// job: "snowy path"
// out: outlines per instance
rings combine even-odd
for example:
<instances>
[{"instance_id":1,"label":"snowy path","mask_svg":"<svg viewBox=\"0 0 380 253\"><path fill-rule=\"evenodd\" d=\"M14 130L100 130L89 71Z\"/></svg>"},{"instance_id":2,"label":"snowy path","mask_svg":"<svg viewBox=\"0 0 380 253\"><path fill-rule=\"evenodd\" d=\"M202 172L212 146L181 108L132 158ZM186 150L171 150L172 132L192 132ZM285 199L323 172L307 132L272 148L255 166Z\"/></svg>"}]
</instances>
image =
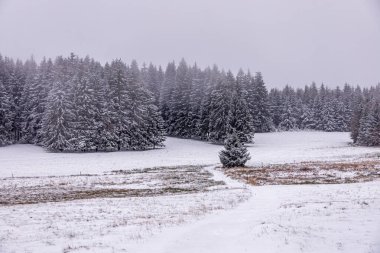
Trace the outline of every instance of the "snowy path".
<instances>
[{"instance_id":1,"label":"snowy path","mask_svg":"<svg viewBox=\"0 0 380 253\"><path fill-rule=\"evenodd\" d=\"M380 253L380 182L375 182L359 184L341 185L268 186L252 188L253 196L250 200L242 204L236 209L217 214L211 215L201 221L178 228L173 228L135 247L131 252L181 253L204 252L210 253L231 252L237 253L244 252L277 252L281 253L314 252L339 252L354 253L363 252Z\"/></svg>"}]
</instances>

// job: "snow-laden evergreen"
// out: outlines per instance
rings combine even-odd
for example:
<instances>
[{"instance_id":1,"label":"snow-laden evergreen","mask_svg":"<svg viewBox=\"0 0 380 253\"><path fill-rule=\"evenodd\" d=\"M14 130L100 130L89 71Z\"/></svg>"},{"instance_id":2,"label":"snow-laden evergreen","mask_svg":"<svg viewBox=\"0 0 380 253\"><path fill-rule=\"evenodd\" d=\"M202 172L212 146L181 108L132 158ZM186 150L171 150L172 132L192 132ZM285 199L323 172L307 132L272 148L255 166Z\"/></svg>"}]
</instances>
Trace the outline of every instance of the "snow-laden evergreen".
<instances>
[{"instance_id":1,"label":"snow-laden evergreen","mask_svg":"<svg viewBox=\"0 0 380 253\"><path fill-rule=\"evenodd\" d=\"M367 132L376 132L377 117L375 105L379 99L379 86L368 89L355 88L347 84L340 88L330 89L324 85L318 86L314 83L301 89L295 89L288 85L281 89L272 89L268 92L261 72L254 74L241 70L235 75L230 71L219 70L217 66L200 69L197 64L191 66L183 59L179 63L169 62L164 73L161 66L142 64L141 69L134 60L129 65L118 59L103 65L88 57L82 59L72 53L69 57L58 57L53 61L45 58L39 65L32 58L24 62L0 56L0 146L15 143L30 143L44 146L53 151L79 152L91 151L143 150L162 146L165 135L183 138L197 139L222 144L234 128L241 142L252 142L255 132L290 131L306 129L325 131L351 131L354 142L361 145L378 145L375 135Z\"/></svg>"},{"instance_id":2,"label":"snow-laden evergreen","mask_svg":"<svg viewBox=\"0 0 380 253\"><path fill-rule=\"evenodd\" d=\"M345 90L343 93L338 86L335 90L328 89L322 84L319 89L314 82L311 86L305 86L305 88L296 90L287 85L283 90L276 89L272 89L269 94L269 102L271 110L274 127L278 129L287 131L292 130L306 129L326 131L348 131L350 127L353 107L353 103L352 99L355 89L349 85L345 85Z\"/></svg>"},{"instance_id":3,"label":"snow-laden evergreen","mask_svg":"<svg viewBox=\"0 0 380 253\"><path fill-rule=\"evenodd\" d=\"M357 139L357 143L362 145L371 146L376 146L380 145L380 110L379 101L371 100L373 101L369 102L360 120L359 133Z\"/></svg>"},{"instance_id":4,"label":"snow-laden evergreen","mask_svg":"<svg viewBox=\"0 0 380 253\"><path fill-rule=\"evenodd\" d=\"M47 102L47 107L43 119L43 126L42 130L43 140L43 146L52 151L70 151L74 150L71 142L73 138L78 138L78 136L73 134L74 132L70 125L74 117L72 110L72 104L69 98L68 89L64 87L62 80L57 80L53 85L53 87L49 94Z\"/></svg>"},{"instance_id":5,"label":"snow-laden evergreen","mask_svg":"<svg viewBox=\"0 0 380 253\"><path fill-rule=\"evenodd\" d=\"M240 82L238 79L234 82L232 94L231 104L228 117L228 123L229 127L235 131L240 141L244 143L251 142L253 138L255 130L252 115L249 110L249 107L247 101L247 92L244 87L244 82Z\"/></svg>"},{"instance_id":6,"label":"snow-laden evergreen","mask_svg":"<svg viewBox=\"0 0 380 253\"><path fill-rule=\"evenodd\" d=\"M268 93L261 73L257 72L255 76L251 81L253 86L253 99L250 101L254 104L252 114L253 121L253 125L257 133L258 132L268 132L272 130L273 126L271 116L269 110L268 97Z\"/></svg>"},{"instance_id":7,"label":"snow-laden evergreen","mask_svg":"<svg viewBox=\"0 0 380 253\"><path fill-rule=\"evenodd\" d=\"M244 166L247 161L251 159L249 153L247 149L241 141L235 129L233 129L232 133L228 135L228 137L225 141L224 147L225 149L220 152L219 155L220 160L224 167L230 168L231 167L240 167Z\"/></svg>"},{"instance_id":8,"label":"snow-laden evergreen","mask_svg":"<svg viewBox=\"0 0 380 253\"><path fill-rule=\"evenodd\" d=\"M369 146L380 146L380 84L375 87L371 87L370 89L363 89L363 92L359 87L355 91L355 95L353 101L353 111L351 129L351 136L354 142L360 145Z\"/></svg>"},{"instance_id":9,"label":"snow-laden evergreen","mask_svg":"<svg viewBox=\"0 0 380 253\"><path fill-rule=\"evenodd\" d=\"M38 144L51 151L70 152L83 152L129 150L143 150L162 146L164 139L164 124L153 93L144 87L142 77L136 62L132 62L129 67L119 59L103 66L89 57L83 59L71 54L68 58L58 57L54 63L50 60L43 60L39 66L31 59L24 63L19 61L15 63L10 59L0 57L0 146L18 142Z\"/></svg>"},{"instance_id":10,"label":"snow-laden evergreen","mask_svg":"<svg viewBox=\"0 0 380 253\"><path fill-rule=\"evenodd\" d=\"M3 84L1 80L0 81L0 146L7 145L11 143L12 143L12 122L13 114L11 108L11 102L10 97Z\"/></svg>"},{"instance_id":11,"label":"snow-laden evergreen","mask_svg":"<svg viewBox=\"0 0 380 253\"><path fill-rule=\"evenodd\" d=\"M210 110L209 121L209 130L208 128L209 136L209 140L215 143L223 143L227 136L230 130L230 127L228 123L230 119L230 107L232 99L233 86L231 85L234 81L232 73L228 72L227 77L220 80L211 94L211 99L209 110Z\"/></svg>"}]
</instances>

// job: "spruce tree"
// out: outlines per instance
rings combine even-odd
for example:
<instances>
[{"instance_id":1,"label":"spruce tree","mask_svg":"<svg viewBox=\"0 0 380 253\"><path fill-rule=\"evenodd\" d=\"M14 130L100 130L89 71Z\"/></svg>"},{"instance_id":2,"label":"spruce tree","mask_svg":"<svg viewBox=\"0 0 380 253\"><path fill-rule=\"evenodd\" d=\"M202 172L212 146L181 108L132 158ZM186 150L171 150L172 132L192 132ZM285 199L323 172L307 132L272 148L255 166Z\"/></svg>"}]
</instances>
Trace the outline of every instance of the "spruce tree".
<instances>
[{"instance_id":1,"label":"spruce tree","mask_svg":"<svg viewBox=\"0 0 380 253\"><path fill-rule=\"evenodd\" d=\"M315 129L316 123L314 117L313 111L308 106L304 106L303 111L301 118L302 119L301 124L301 128L304 129Z\"/></svg>"},{"instance_id":2,"label":"spruce tree","mask_svg":"<svg viewBox=\"0 0 380 253\"><path fill-rule=\"evenodd\" d=\"M204 71L205 79L204 84L205 82L205 89L203 98L201 102L200 114L199 119L197 126L198 133L197 134L201 140L209 140L210 130L211 125L210 118L211 111L212 93L214 90L218 81L221 77L221 74L216 66L212 69L208 68Z\"/></svg>"},{"instance_id":3,"label":"spruce tree","mask_svg":"<svg viewBox=\"0 0 380 253\"><path fill-rule=\"evenodd\" d=\"M52 85L54 81L53 68L53 63L50 59L48 60L44 59L41 63L37 71L36 77L34 79L32 88L31 93L31 105L30 103L31 111L30 119L31 121L30 128L26 130L30 135L34 136L32 142L33 143L38 145L42 145L43 143L42 123L44 114L46 109L48 95L50 90L52 89Z\"/></svg>"},{"instance_id":4,"label":"spruce tree","mask_svg":"<svg viewBox=\"0 0 380 253\"><path fill-rule=\"evenodd\" d=\"M281 121L279 125L279 129L282 131L296 130L297 128L297 120L295 116L294 108L289 100L287 100L286 102L285 100L284 111L282 115L281 120Z\"/></svg>"},{"instance_id":5,"label":"spruce tree","mask_svg":"<svg viewBox=\"0 0 380 253\"><path fill-rule=\"evenodd\" d=\"M352 104L352 114L350 123L351 139L352 137L354 143L357 143L357 141L359 133L360 125L360 121L362 117L364 108L362 107L364 106L362 92L360 88L358 86L355 91L354 98Z\"/></svg>"},{"instance_id":6,"label":"spruce tree","mask_svg":"<svg viewBox=\"0 0 380 253\"><path fill-rule=\"evenodd\" d=\"M220 152L219 155L220 160L224 167L230 168L231 167L243 167L248 160L251 159L247 149L240 141L240 139L237 134L235 130L233 130L226 140L224 146L225 149Z\"/></svg>"},{"instance_id":7,"label":"spruce tree","mask_svg":"<svg viewBox=\"0 0 380 253\"><path fill-rule=\"evenodd\" d=\"M182 59L178 66L176 73L175 86L173 89L170 100L170 116L168 120L168 135L186 138L191 138L191 133L189 130L189 126L191 125L190 104L190 96L192 81L192 73L186 62Z\"/></svg>"},{"instance_id":8,"label":"spruce tree","mask_svg":"<svg viewBox=\"0 0 380 253\"><path fill-rule=\"evenodd\" d=\"M73 116L72 112L70 110L71 104L68 98L67 93L60 82L58 81L54 84L53 88L49 94L46 111L44 115L43 122L43 129L42 129L44 138L43 143L44 147L51 151L72 151L71 141L73 137L73 132L68 123L72 120Z\"/></svg>"},{"instance_id":9,"label":"spruce tree","mask_svg":"<svg viewBox=\"0 0 380 253\"><path fill-rule=\"evenodd\" d=\"M324 103L318 95L314 100L312 107L312 112L314 116L315 128L313 129L318 130L322 130L324 129L323 120L323 105Z\"/></svg>"},{"instance_id":10,"label":"spruce tree","mask_svg":"<svg viewBox=\"0 0 380 253\"><path fill-rule=\"evenodd\" d=\"M209 140L214 143L223 143L227 137L228 133L232 130L229 124L231 115L230 116L231 101L232 97L231 97L233 86L230 84L233 84L235 80L231 72L229 72L225 78L221 77L217 85L211 94L210 108L209 125Z\"/></svg>"},{"instance_id":11,"label":"spruce tree","mask_svg":"<svg viewBox=\"0 0 380 253\"><path fill-rule=\"evenodd\" d=\"M141 150L149 148L149 143L146 137L147 133L146 121L148 116L147 113L147 107L150 102L151 97L150 93L146 90L143 87L138 66L135 59L127 69L126 76L126 85L128 97L129 106L126 110L127 117L129 121L129 123L126 127L125 133L127 138L127 145L124 149ZM151 102L153 102L152 98Z\"/></svg>"},{"instance_id":12,"label":"spruce tree","mask_svg":"<svg viewBox=\"0 0 380 253\"><path fill-rule=\"evenodd\" d=\"M109 69L109 73L107 73L108 79L108 83L109 95L108 93L109 101L109 106L108 107L109 111L110 127L112 127L116 139L112 142L116 143L116 150L125 150L129 148L130 138L129 134L128 134L130 130L131 120L129 117L131 108L131 99L127 88L126 65L120 60L116 60L111 63Z\"/></svg>"},{"instance_id":13,"label":"spruce tree","mask_svg":"<svg viewBox=\"0 0 380 253\"><path fill-rule=\"evenodd\" d=\"M13 142L19 142L22 137L22 108L23 110L22 96L25 84L25 74L24 67L23 63L19 60L17 60L11 71L10 77L8 80L8 84L5 85L9 87L11 96L11 103L12 107L11 109L13 112L12 126Z\"/></svg>"},{"instance_id":14,"label":"spruce tree","mask_svg":"<svg viewBox=\"0 0 380 253\"><path fill-rule=\"evenodd\" d=\"M238 78L233 85L233 93L231 94L232 98L230 107L228 123L229 123L229 127L233 128L236 132L241 142L245 143L247 142L251 142L254 135L254 129L252 116L251 116L248 105L246 100L247 96L247 92L245 88L246 86L243 81ZM244 77L244 74L241 74L241 77Z\"/></svg>"},{"instance_id":15,"label":"spruce tree","mask_svg":"<svg viewBox=\"0 0 380 253\"><path fill-rule=\"evenodd\" d=\"M335 107L333 101L328 100L323 106L322 113L322 130L329 132L337 131L335 130L337 129L336 122L336 112Z\"/></svg>"},{"instance_id":16,"label":"spruce tree","mask_svg":"<svg viewBox=\"0 0 380 253\"><path fill-rule=\"evenodd\" d=\"M90 65L91 63L88 57L83 60L85 61L80 61L79 66L76 73L71 81L72 85L71 89L73 102L75 105L73 109L74 117L71 127L74 128L75 136L71 141L72 148L76 151L97 151L96 142L97 118L96 95L93 86L94 82L92 77L95 73L91 72Z\"/></svg>"},{"instance_id":17,"label":"spruce tree","mask_svg":"<svg viewBox=\"0 0 380 253\"><path fill-rule=\"evenodd\" d=\"M150 101L147 106L147 113L146 130L147 148L153 148L162 147L164 146L163 142L165 141L165 134L166 134L164 126L164 122L160 113L157 106L152 102L154 101Z\"/></svg>"},{"instance_id":18,"label":"spruce tree","mask_svg":"<svg viewBox=\"0 0 380 253\"><path fill-rule=\"evenodd\" d=\"M176 84L176 67L174 62L170 62L167 66L164 76L164 80L163 80L160 92L159 107L163 118L165 123L165 127L168 128L169 122L170 116L171 118L172 102L173 102L172 98L172 94Z\"/></svg>"},{"instance_id":19,"label":"spruce tree","mask_svg":"<svg viewBox=\"0 0 380 253\"><path fill-rule=\"evenodd\" d=\"M261 73L258 71L252 81L254 85L255 95L254 101L255 105L255 110L253 116L252 114L253 120L253 124L256 132L270 132L273 126L272 119L270 113L268 99L268 93Z\"/></svg>"},{"instance_id":20,"label":"spruce tree","mask_svg":"<svg viewBox=\"0 0 380 253\"><path fill-rule=\"evenodd\" d=\"M188 114L189 126L189 134L190 138L200 139L202 135L200 133L200 124L202 108L202 102L205 95L205 89L204 76L202 72L196 64L191 68L191 74L192 80L190 92L189 97L189 110Z\"/></svg>"},{"instance_id":21,"label":"spruce tree","mask_svg":"<svg viewBox=\"0 0 380 253\"><path fill-rule=\"evenodd\" d=\"M117 138L115 126L112 124L111 117L112 115L108 101L110 101L109 92L105 76L105 72L100 64L92 61L91 66L91 81L95 99L94 103L95 111L96 132L94 138L93 136L97 151L114 151L118 149L117 142Z\"/></svg>"},{"instance_id":22,"label":"spruce tree","mask_svg":"<svg viewBox=\"0 0 380 253\"><path fill-rule=\"evenodd\" d=\"M282 114L284 110L283 105L284 107L284 105L281 93L282 92L277 89L271 89L271 90L269 94L269 107L270 113L272 116L272 120L274 127L278 128L279 125L282 120Z\"/></svg>"},{"instance_id":23,"label":"spruce tree","mask_svg":"<svg viewBox=\"0 0 380 253\"><path fill-rule=\"evenodd\" d=\"M5 88L1 80L0 81L0 146L2 146L7 145L12 143L12 134L11 136L12 124L13 113L11 110L11 106L10 97Z\"/></svg>"},{"instance_id":24,"label":"spruce tree","mask_svg":"<svg viewBox=\"0 0 380 253\"><path fill-rule=\"evenodd\" d=\"M367 107L361 120L360 125L358 138L357 140L358 144L368 146L376 146L380 145L380 109L379 102L373 100L369 103L368 103Z\"/></svg>"}]
</instances>

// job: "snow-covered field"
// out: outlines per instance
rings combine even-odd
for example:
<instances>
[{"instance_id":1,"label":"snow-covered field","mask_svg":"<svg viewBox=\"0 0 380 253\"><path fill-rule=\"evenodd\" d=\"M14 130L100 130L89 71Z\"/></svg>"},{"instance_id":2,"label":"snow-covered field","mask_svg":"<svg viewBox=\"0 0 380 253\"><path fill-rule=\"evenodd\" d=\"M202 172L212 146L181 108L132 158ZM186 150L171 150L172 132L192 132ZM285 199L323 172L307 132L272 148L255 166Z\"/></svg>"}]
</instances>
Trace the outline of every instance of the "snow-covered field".
<instances>
[{"instance_id":1,"label":"snow-covered field","mask_svg":"<svg viewBox=\"0 0 380 253\"><path fill-rule=\"evenodd\" d=\"M0 252L4 253L19 252L57 253L66 252L133 252L131 248L143 245L147 239L165 229L198 219L208 213L234 208L238 203L245 201L252 194L248 189L233 187L215 186L209 191L202 191L194 193L176 195L164 194L155 196L87 199L63 202L34 204L0 207ZM194 181L195 185L200 181Z\"/></svg>"},{"instance_id":2,"label":"snow-covered field","mask_svg":"<svg viewBox=\"0 0 380 253\"><path fill-rule=\"evenodd\" d=\"M137 152L70 154L47 153L40 148L29 145L17 145L0 148L0 212L0 253L23 252L139 252L143 253L198 252L279 252L284 253L307 252L327 252L380 253L380 181L352 184L326 185L278 185L254 187L230 179L214 168L218 161L219 146L197 141L168 138L165 149ZM253 158L248 165L274 164L308 161L353 161L363 158L378 159L380 148L351 147L348 133L288 132L284 133L257 134L253 145L249 149ZM160 168L149 170L131 170L141 168L184 165L188 167ZM131 190L135 190L143 195L129 195ZM196 164L209 166L189 167ZM28 202L33 204L14 204Z\"/></svg>"},{"instance_id":3,"label":"snow-covered field","mask_svg":"<svg viewBox=\"0 0 380 253\"><path fill-rule=\"evenodd\" d=\"M368 183L337 185L265 186L252 188L254 196L234 210L227 211L222 214L211 215L199 222L181 227L168 229L166 233L155 236L147 244L141 244L130 252L180 253L213 253L228 252L241 253L246 252L275 253L295 253L299 252L318 253L331 253L335 252L354 253L380 253L380 182L374 182Z\"/></svg>"},{"instance_id":4,"label":"snow-covered field","mask_svg":"<svg viewBox=\"0 0 380 253\"><path fill-rule=\"evenodd\" d=\"M140 152L89 153L82 154L52 153L45 152L42 148L31 145L14 145L0 148L0 177L41 176L50 176L84 174L95 174L107 171L165 166L186 165L205 165L219 163L218 154L222 146L191 140L171 138L167 138L164 149L159 149ZM255 143L249 147L252 158L247 165L255 165L307 161L352 159L369 154L380 153L379 148L351 147L349 133L300 132L282 132L280 133L256 134L254 139Z\"/></svg>"}]
</instances>

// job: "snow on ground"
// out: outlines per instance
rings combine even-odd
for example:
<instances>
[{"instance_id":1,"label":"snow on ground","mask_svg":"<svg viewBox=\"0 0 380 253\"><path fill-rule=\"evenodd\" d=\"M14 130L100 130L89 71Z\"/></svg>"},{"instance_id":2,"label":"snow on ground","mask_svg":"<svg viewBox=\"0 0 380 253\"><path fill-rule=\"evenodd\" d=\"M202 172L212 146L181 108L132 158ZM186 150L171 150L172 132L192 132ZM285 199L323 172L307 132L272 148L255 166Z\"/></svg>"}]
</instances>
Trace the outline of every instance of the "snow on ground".
<instances>
[{"instance_id":1,"label":"snow on ground","mask_svg":"<svg viewBox=\"0 0 380 253\"><path fill-rule=\"evenodd\" d=\"M174 168L158 168L150 170L119 171L114 173L93 176L89 175L56 177L42 177L8 178L0 180L0 253L32 252L45 253L92 252L126 252L137 241L141 242L153 234L157 233L165 228L196 220L210 212L219 212L223 209L229 209L248 199L252 192L241 184L224 184L220 177L210 173L211 168L193 167L176 167Z\"/></svg>"},{"instance_id":2,"label":"snow on ground","mask_svg":"<svg viewBox=\"0 0 380 253\"><path fill-rule=\"evenodd\" d=\"M179 195L175 195L148 197L107 198L51 203L11 206L12 207L0 207L0 253L9 253L29 252L38 253L99 252L134 252L126 250L138 241L143 244L146 239L164 229L171 226L177 226L185 222L193 222L209 212L221 212L222 209L231 208L248 197L250 192L240 189L228 190Z\"/></svg>"},{"instance_id":3,"label":"snow on ground","mask_svg":"<svg viewBox=\"0 0 380 253\"><path fill-rule=\"evenodd\" d=\"M0 177L41 176L50 176L82 174L98 174L106 171L165 166L186 165L206 165L219 163L218 154L222 146L199 141L173 138L167 138L165 148L157 150L104 153L78 153L74 154L62 153L48 153L40 147L29 145L13 145L0 148ZM254 142L249 148L252 158L247 164L252 166L264 164L298 162L312 160L336 160L356 158L369 154L380 154L380 148L356 147L350 146L349 133L301 132L280 132L274 133L255 134Z\"/></svg>"},{"instance_id":4,"label":"snow on ground","mask_svg":"<svg viewBox=\"0 0 380 253\"><path fill-rule=\"evenodd\" d=\"M280 253L317 252L380 253L380 182L332 185L246 186L229 178L214 168L218 161L218 152L223 147L197 141L168 138L165 149L137 152L70 154L47 153L41 148L29 145L16 145L0 148L0 197L14 194L5 205L0 203L0 253L27 252L62 252L66 253L93 252L173 253L200 252L216 253L225 252L273 252ZM380 148L351 147L349 133L298 132L256 134L255 143L248 148L253 158L248 165L274 164L308 161L350 161L370 156L372 160L379 156ZM184 188L191 189L200 184L205 186L188 193L157 192L140 197L106 197L70 200L57 198L57 194L76 193L93 195L93 190L114 189L119 194L119 190L140 190ZM136 174L130 169L152 167L197 164L214 164L197 173L191 170L185 173L181 168L154 173L154 170L141 170ZM22 190L31 199L38 200L33 204L13 205L22 198ZM53 203L39 200L51 196L58 202ZM126 170L131 172L113 172L115 170ZM29 178L16 178L21 176L33 176ZM226 184L217 184L219 180Z\"/></svg>"},{"instance_id":5,"label":"snow on ground","mask_svg":"<svg viewBox=\"0 0 380 253\"><path fill-rule=\"evenodd\" d=\"M204 168L199 166L178 166L174 167L167 167L147 169L139 169L110 172L102 175L53 176L43 177L0 178L0 205L34 204L36 203L59 202L81 199L106 198L137 197L158 196L176 194L184 194L209 191L211 190L229 188L223 181L217 181L213 179L214 175Z\"/></svg>"},{"instance_id":6,"label":"snow on ground","mask_svg":"<svg viewBox=\"0 0 380 253\"><path fill-rule=\"evenodd\" d=\"M234 210L227 211L221 214L212 215L198 222L180 227L171 228L143 243L138 243L130 252L143 253L153 252L158 253L209 253L232 252L236 253L249 252L272 253L296 253L300 252L317 253L332 253L336 252L355 253L380 253L380 182L374 182L368 183L332 185L264 186L251 188L254 196Z\"/></svg>"}]
</instances>

